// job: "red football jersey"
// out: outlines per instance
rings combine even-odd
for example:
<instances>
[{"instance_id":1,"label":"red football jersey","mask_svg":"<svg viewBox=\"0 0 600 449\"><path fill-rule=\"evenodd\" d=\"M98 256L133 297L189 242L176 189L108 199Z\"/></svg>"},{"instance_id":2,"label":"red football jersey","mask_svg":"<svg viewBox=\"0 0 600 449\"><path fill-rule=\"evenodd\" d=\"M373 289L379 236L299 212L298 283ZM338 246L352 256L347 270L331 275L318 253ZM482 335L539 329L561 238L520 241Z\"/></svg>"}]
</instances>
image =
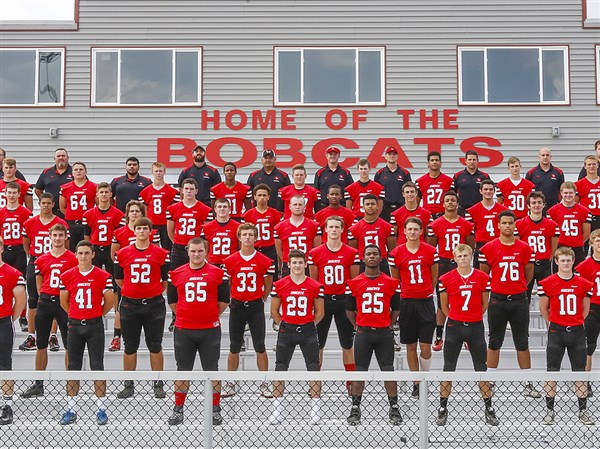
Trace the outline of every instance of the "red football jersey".
<instances>
[{"instance_id":1,"label":"red football jersey","mask_svg":"<svg viewBox=\"0 0 600 449\"><path fill-rule=\"evenodd\" d=\"M388 251L387 244L387 238L394 235L394 230L392 225L386 221L380 218L378 218L375 222L369 223L364 219L360 220L349 229L350 233L350 239L357 239L357 248L360 255L364 254L364 248L368 245L373 244L379 247L382 259L387 258Z\"/></svg>"},{"instance_id":2,"label":"red football jersey","mask_svg":"<svg viewBox=\"0 0 600 449\"><path fill-rule=\"evenodd\" d=\"M498 238L484 245L480 250L479 261L490 266L491 284L491 288L492 292L506 295L521 293L527 291L527 283L525 277L524 269L527 264L534 261L532 248L522 240L516 239L513 245L508 245L502 244Z\"/></svg>"},{"instance_id":3,"label":"red football jersey","mask_svg":"<svg viewBox=\"0 0 600 449\"><path fill-rule=\"evenodd\" d=\"M211 200L217 200L215 199L225 198L229 200L231 206L230 215L233 218L241 218L242 216L245 198L252 199L252 192L250 187L240 182L236 182L232 189L228 187L222 182L210 188L210 196Z\"/></svg>"},{"instance_id":4,"label":"red football jersey","mask_svg":"<svg viewBox=\"0 0 600 449\"><path fill-rule=\"evenodd\" d=\"M569 279L563 279L557 274L553 274L540 282L540 287L538 291L539 296L546 296L549 300L549 322L564 326L576 326L584 324L583 309L583 299L586 297L591 297L594 284L579 275L575 274Z\"/></svg>"},{"instance_id":5,"label":"red football jersey","mask_svg":"<svg viewBox=\"0 0 600 449\"><path fill-rule=\"evenodd\" d=\"M18 178L10 182L15 182L20 185L19 200L18 198L19 205L24 205L24 200L27 195L32 195L32 187L26 182ZM0 178L0 208L3 208L7 206L7 202L5 192L7 182Z\"/></svg>"},{"instance_id":6,"label":"red football jersey","mask_svg":"<svg viewBox=\"0 0 600 449\"><path fill-rule=\"evenodd\" d=\"M479 243L486 243L499 236L498 220L497 219L499 213L507 209L506 207L496 202L495 201L493 207L489 209L484 206L482 202L479 202L466 211L466 219L471 221L474 225L475 233L475 241Z\"/></svg>"},{"instance_id":7,"label":"red football jersey","mask_svg":"<svg viewBox=\"0 0 600 449\"><path fill-rule=\"evenodd\" d=\"M530 181L522 177L516 185L510 177L504 179L497 183L496 188L496 196L503 196L503 206L514 212L517 219L525 217L528 212L526 201L527 196L535 189L535 185Z\"/></svg>"},{"instance_id":8,"label":"red football jersey","mask_svg":"<svg viewBox=\"0 0 600 449\"><path fill-rule=\"evenodd\" d=\"M90 242L97 246L110 246L115 234L115 231L121 226L121 222L124 216L124 213L114 206L110 206L110 208L102 211L99 207L95 207L92 209L85 212L83 216L83 225L88 227L90 232Z\"/></svg>"},{"instance_id":9,"label":"red football jersey","mask_svg":"<svg viewBox=\"0 0 600 449\"><path fill-rule=\"evenodd\" d=\"M15 209L9 209L6 207L0 209L0 223L1 235L5 246L21 245L23 242L23 224L32 216L32 212L24 206L20 205Z\"/></svg>"},{"instance_id":10,"label":"red football jersey","mask_svg":"<svg viewBox=\"0 0 600 449\"><path fill-rule=\"evenodd\" d=\"M264 213L260 213L256 208L251 209L243 214L243 221L245 222L254 224L257 228L258 232L258 238L255 244L255 248L261 248L274 246L275 242L274 232L274 228L282 219L282 213L273 208L269 207Z\"/></svg>"},{"instance_id":11,"label":"red football jersey","mask_svg":"<svg viewBox=\"0 0 600 449\"><path fill-rule=\"evenodd\" d=\"M194 206L188 207L182 202L177 203L172 205L167 208L167 220L173 220L175 224L174 231L174 238L173 243L186 246L191 238L200 237L202 233L203 224L208 218L212 218L212 209L199 201Z\"/></svg>"},{"instance_id":12,"label":"red football jersey","mask_svg":"<svg viewBox=\"0 0 600 449\"><path fill-rule=\"evenodd\" d=\"M287 186L286 186L279 189L278 194L279 198L283 201L284 219L290 218L291 212L289 205L290 201L293 196L298 194L303 196L305 200L305 218L314 219L314 207L316 202L320 202L321 198L320 191L313 187L306 184L302 189L298 189L292 184Z\"/></svg>"},{"instance_id":13,"label":"red football jersey","mask_svg":"<svg viewBox=\"0 0 600 449\"><path fill-rule=\"evenodd\" d=\"M218 286L224 282L224 271L206 262L201 268L192 269L188 263L181 266L169 273L169 281L177 290L177 299L175 327L183 329L200 329L215 328L220 326L218 299Z\"/></svg>"},{"instance_id":14,"label":"red football jersey","mask_svg":"<svg viewBox=\"0 0 600 449\"><path fill-rule=\"evenodd\" d=\"M364 217L365 212L363 206L364 197L368 194L372 194L381 199L385 199L385 191L383 186L377 182L371 180L366 183L356 181L345 188L345 200L352 200L352 211L355 217L360 218Z\"/></svg>"},{"instance_id":15,"label":"red football jersey","mask_svg":"<svg viewBox=\"0 0 600 449\"><path fill-rule=\"evenodd\" d=\"M591 182L587 177L585 177L575 182L580 204L588 209L592 215L596 216L600 215L600 178L596 180L596 183Z\"/></svg>"},{"instance_id":16,"label":"red football jersey","mask_svg":"<svg viewBox=\"0 0 600 449\"><path fill-rule=\"evenodd\" d=\"M332 216L339 216L344 222L344 230L343 228L341 239L343 243L347 243L348 239L349 229L355 221L355 217L352 211L345 207L340 207L334 210L329 206L322 209L315 214L315 219L318 223L320 227L322 235L322 241L324 244L327 240L327 235L325 231L326 219Z\"/></svg>"},{"instance_id":17,"label":"red football jersey","mask_svg":"<svg viewBox=\"0 0 600 449\"><path fill-rule=\"evenodd\" d=\"M64 184L60 188L60 195L66 199L65 220L82 220L85 212L91 209L95 206L95 201L97 188L96 184L88 180L81 186L77 186L74 181Z\"/></svg>"},{"instance_id":18,"label":"red football jersey","mask_svg":"<svg viewBox=\"0 0 600 449\"><path fill-rule=\"evenodd\" d=\"M202 236L209 242L209 251L207 255L207 261L218 266L223 263L225 259L231 255L239 249L239 242L237 237L237 233L240 223L232 219L225 223L219 223L216 219L208 223L203 227Z\"/></svg>"},{"instance_id":19,"label":"red football jersey","mask_svg":"<svg viewBox=\"0 0 600 449\"><path fill-rule=\"evenodd\" d=\"M51 249L50 228L56 224L63 224L68 230L68 226L66 222L60 218L56 216L47 224L43 224L40 219L39 215L29 218L23 225L23 237L29 238L30 242L29 255L37 257L49 252Z\"/></svg>"},{"instance_id":20,"label":"red football jersey","mask_svg":"<svg viewBox=\"0 0 600 449\"><path fill-rule=\"evenodd\" d=\"M576 204L571 207L566 207L561 202L547 210L549 217L556 222L559 227L560 235L558 241L558 246L579 247L584 245L583 236L583 223L591 221L591 215L588 209L580 204Z\"/></svg>"},{"instance_id":21,"label":"red football jersey","mask_svg":"<svg viewBox=\"0 0 600 449\"><path fill-rule=\"evenodd\" d=\"M247 258L238 251L225 259L224 265L227 275L230 279L230 287L231 297L239 301L249 301L260 300L264 297L265 289L264 280L265 276L274 276L275 268L274 262L270 258L255 250L253 255Z\"/></svg>"},{"instance_id":22,"label":"red football jersey","mask_svg":"<svg viewBox=\"0 0 600 449\"><path fill-rule=\"evenodd\" d=\"M324 293L330 295L344 295L346 288L346 284L350 277L350 267L353 265L358 265L360 261L357 250L345 244L337 251L331 251L325 243L311 250L308 256L308 265L315 265L318 269L318 281L324 285Z\"/></svg>"},{"instance_id":23,"label":"red football jersey","mask_svg":"<svg viewBox=\"0 0 600 449\"><path fill-rule=\"evenodd\" d=\"M537 222L533 221L529 215L516 222L516 231L521 239L529 244L533 251L535 260L546 260L552 258L551 249L551 238L559 236L559 230L557 225L552 219L544 218Z\"/></svg>"},{"instance_id":24,"label":"red football jersey","mask_svg":"<svg viewBox=\"0 0 600 449\"><path fill-rule=\"evenodd\" d=\"M148 218L152 221L153 225L161 226L167 223L166 213L169 206L179 201L179 191L167 183L158 189L152 184L151 184L142 189L139 195L139 199L146 205L146 213Z\"/></svg>"},{"instance_id":25,"label":"red football jersey","mask_svg":"<svg viewBox=\"0 0 600 449\"><path fill-rule=\"evenodd\" d=\"M419 218L422 222L423 232L421 235L421 240L425 241L426 231L427 227L431 220L431 213L425 208L418 206L416 209L412 210L407 209L406 206L403 206L392 212L390 221L392 225L397 225L398 233L398 244L406 243L407 240L404 231L404 227L406 220L410 217L414 217Z\"/></svg>"},{"instance_id":26,"label":"red football jersey","mask_svg":"<svg viewBox=\"0 0 600 449\"><path fill-rule=\"evenodd\" d=\"M416 183L422 195L422 206L432 214L444 214L443 195L452 188L453 182L452 177L442 173L437 177L433 178L427 173L417 179Z\"/></svg>"},{"instance_id":27,"label":"red football jersey","mask_svg":"<svg viewBox=\"0 0 600 449\"><path fill-rule=\"evenodd\" d=\"M5 263L0 266L0 318L4 318L13 314L13 298L14 300L13 289L18 286L22 286L25 287L25 280L20 272L8 264Z\"/></svg>"},{"instance_id":28,"label":"red football jersey","mask_svg":"<svg viewBox=\"0 0 600 449\"><path fill-rule=\"evenodd\" d=\"M595 260L593 257L589 257L575 267L576 272L580 274L583 278L593 282L593 288L591 291L591 295L590 297L591 303L600 304L600 261Z\"/></svg>"},{"instance_id":29,"label":"red football jersey","mask_svg":"<svg viewBox=\"0 0 600 449\"><path fill-rule=\"evenodd\" d=\"M383 273L376 278L369 278L363 273L355 278L348 281L348 287L346 292L354 297L356 301L356 324L359 326L378 327L376 328L390 327L391 323L390 313L391 307L391 298L398 291L399 284L397 280Z\"/></svg>"},{"instance_id":30,"label":"red football jersey","mask_svg":"<svg viewBox=\"0 0 600 449\"><path fill-rule=\"evenodd\" d=\"M58 296L60 293L60 278L61 274L70 269L77 266L78 262L75 254L67 250L65 253L57 257L50 252L48 252L42 255L35 260L35 273L42 276L42 285L39 293L44 293L51 296Z\"/></svg>"},{"instance_id":31,"label":"red football jersey","mask_svg":"<svg viewBox=\"0 0 600 449\"><path fill-rule=\"evenodd\" d=\"M71 318L79 320L97 318L103 316L102 310L104 301L104 292L108 290L113 290L112 276L107 272L97 267L93 267L89 272L82 273L77 266L64 272L60 276L60 290L66 290L69 294L69 302L70 306L68 315Z\"/></svg>"},{"instance_id":32,"label":"red football jersey","mask_svg":"<svg viewBox=\"0 0 600 449\"><path fill-rule=\"evenodd\" d=\"M478 322L483 320L482 302L483 294L490 291L490 277L485 273L477 269L472 269L468 276L462 276L456 268L441 276L439 280L439 292L447 292L449 311L448 317L453 320L467 322Z\"/></svg>"},{"instance_id":33,"label":"red football jersey","mask_svg":"<svg viewBox=\"0 0 600 449\"><path fill-rule=\"evenodd\" d=\"M135 232L127 225L118 228L114 231L114 235L111 243L119 244L121 248L128 246L134 243L136 239ZM158 245L160 241L160 236L155 228L153 229L150 236L150 240L153 244Z\"/></svg>"},{"instance_id":34,"label":"red football jersey","mask_svg":"<svg viewBox=\"0 0 600 449\"><path fill-rule=\"evenodd\" d=\"M123 271L123 276L122 295L134 299L144 299L154 297L162 294L163 290L161 269L168 260L168 251L152 244L148 248L141 250L133 245L124 246L115 254L115 265L119 265Z\"/></svg>"},{"instance_id":35,"label":"red football jersey","mask_svg":"<svg viewBox=\"0 0 600 449\"><path fill-rule=\"evenodd\" d=\"M291 275L274 282L271 297L278 297L281 301L281 313L282 321L289 324L302 325L310 322L314 320L314 301L318 298L323 298L323 286L316 281L307 276L301 284L297 284L292 280Z\"/></svg>"},{"instance_id":36,"label":"red football jersey","mask_svg":"<svg viewBox=\"0 0 600 449\"><path fill-rule=\"evenodd\" d=\"M283 262L288 262L288 255L291 250L299 250L306 254L313 248L313 241L316 236L320 234L320 230L317 222L308 218L304 218L303 222L297 226L293 225L289 219L283 221L276 225L274 229L274 237L281 240L282 244Z\"/></svg>"},{"instance_id":37,"label":"red football jersey","mask_svg":"<svg viewBox=\"0 0 600 449\"><path fill-rule=\"evenodd\" d=\"M425 243L421 242L417 251L413 253L407 248L405 243L391 250L389 258L390 266L397 268L399 274L401 298L412 299L425 299L430 298L433 294L433 282L431 274L431 267L439 261L436 249L432 246Z\"/></svg>"},{"instance_id":38,"label":"red football jersey","mask_svg":"<svg viewBox=\"0 0 600 449\"><path fill-rule=\"evenodd\" d=\"M430 223L428 236L437 238L437 250L440 258L453 259L453 250L460 244L466 243L466 238L472 234L474 225L464 218L459 216L457 220L453 222L448 221L444 215Z\"/></svg>"}]
</instances>

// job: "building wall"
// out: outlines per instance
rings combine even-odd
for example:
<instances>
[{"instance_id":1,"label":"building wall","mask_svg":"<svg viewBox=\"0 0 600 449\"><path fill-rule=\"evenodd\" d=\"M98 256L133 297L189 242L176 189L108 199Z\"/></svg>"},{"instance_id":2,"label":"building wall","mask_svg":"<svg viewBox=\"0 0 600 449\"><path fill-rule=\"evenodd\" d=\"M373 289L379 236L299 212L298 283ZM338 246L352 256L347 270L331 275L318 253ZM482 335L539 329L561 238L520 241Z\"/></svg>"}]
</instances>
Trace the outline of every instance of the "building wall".
<instances>
[{"instance_id":1,"label":"building wall","mask_svg":"<svg viewBox=\"0 0 600 449\"><path fill-rule=\"evenodd\" d=\"M495 150L482 153L483 166L491 154L493 167L486 168L496 180L506 176L504 157L519 155L526 169L536 163L536 151L544 145L553 149L555 163L566 170L570 178L576 176L585 155L593 151L593 142L600 139L600 106L596 104L594 44L600 43L598 30L582 28L581 2L529 0L508 3L486 0L439 0L418 2L402 0L340 1L169 0L80 0L79 31L47 32L0 32L1 46L65 46L67 50L65 108L0 108L0 145L17 158L21 169L33 183L41 168L50 164L55 147L69 148L72 160L86 160L93 180L105 179L123 173L126 156L139 156L147 175L150 163L157 159L157 138L188 138L204 145L223 137L246 139L261 152L264 138L294 138L302 142L302 154L307 157L309 176L318 168L319 156L311 157L314 144L327 138L347 138L358 146L343 151L343 157L367 156L379 138L397 138L416 176L425 171L426 144L415 144L415 139L443 138L444 170L451 173L461 168L459 158L469 146L467 139L482 135L499 141L500 147L478 139L478 146ZM342 108L350 117L353 109L367 110L366 120L355 129L334 130L325 125L324 117L332 107L295 107L295 130L251 130L201 129L201 112L244 110L292 109L273 107L273 49L274 45L382 45L386 47L387 106ZM173 46L200 45L204 48L203 108L90 108L90 48L94 46ZM570 47L571 104L567 106L457 106L457 46L472 44L566 44ZM420 129L418 117L410 119L409 129L404 129L397 109L450 111L457 116L457 129L432 128ZM222 147L221 159L239 161L241 152L237 145ZM256 162L240 169L241 179L260 164ZM47 136L50 126L61 129L58 139ZM561 127L561 137L551 137L551 126ZM180 168L170 168L170 179L175 178ZM209 152L209 162L218 165L213 152ZM280 166L292 159L280 156Z\"/></svg>"}]
</instances>

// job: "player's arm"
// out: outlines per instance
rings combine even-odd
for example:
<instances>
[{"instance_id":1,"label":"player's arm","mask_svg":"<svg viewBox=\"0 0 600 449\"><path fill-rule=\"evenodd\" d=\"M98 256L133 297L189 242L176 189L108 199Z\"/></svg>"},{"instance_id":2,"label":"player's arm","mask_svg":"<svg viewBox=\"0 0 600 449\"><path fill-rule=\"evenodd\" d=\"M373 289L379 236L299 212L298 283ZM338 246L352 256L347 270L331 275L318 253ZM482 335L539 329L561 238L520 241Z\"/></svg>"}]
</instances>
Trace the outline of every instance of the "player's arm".
<instances>
[{"instance_id":1,"label":"player's arm","mask_svg":"<svg viewBox=\"0 0 600 449\"><path fill-rule=\"evenodd\" d=\"M479 269L485 273L488 274L490 273L490 267L487 263L483 262L480 262L480 266ZM530 265L532 264L527 264Z\"/></svg>"},{"instance_id":2,"label":"player's arm","mask_svg":"<svg viewBox=\"0 0 600 449\"><path fill-rule=\"evenodd\" d=\"M585 319L588 315L590 310L590 297L587 296L583 298L582 309L583 318Z\"/></svg>"},{"instance_id":3,"label":"player's arm","mask_svg":"<svg viewBox=\"0 0 600 449\"><path fill-rule=\"evenodd\" d=\"M115 304L115 295L116 297L114 290L110 289L105 289L103 293L103 299L104 299L102 307L102 314L105 315L112 309Z\"/></svg>"},{"instance_id":4,"label":"player's arm","mask_svg":"<svg viewBox=\"0 0 600 449\"><path fill-rule=\"evenodd\" d=\"M543 317L547 325L549 322L549 298L544 295L539 297L539 308L541 316Z\"/></svg>"},{"instance_id":5,"label":"player's arm","mask_svg":"<svg viewBox=\"0 0 600 449\"><path fill-rule=\"evenodd\" d=\"M60 304L67 314L69 314L68 313L70 309L70 297L69 292L65 289L61 289L60 292Z\"/></svg>"},{"instance_id":6,"label":"player's arm","mask_svg":"<svg viewBox=\"0 0 600 449\"><path fill-rule=\"evenodd\" d=\"M558 247L558 236L552 236L550 240L551 255L553 255Z\"/></svg>"},{"instance_id":7,"label":"player's arm","mask_svg":"<svg viewBox=\"0 0 600 449\"><path fill-rule=\"evenodd\" d=\"M358 264L354 264L350 266L350 279L352 279L358 276L359 274L359 266Z\"/></svg>"},{"instance_id":8,"label":"player's arm","mask_svg":"<svg viewBox=\"0 0 600 449\"><path fill-rule=\"evenodd\" d=\"M31 211L33 211L33 199L32 195L28 194L24 196L24 206Z\"/></svg>"},{"instance_id":9,"label":"player's arm","mask_svg":"<svg viewBox=\"0 0 600 449\"><path fill-rule=\"evenodd\" d=\"M14 322L19 318L26 305L26 293L24 285L18 285L13 288L14 303L12 310L13 310L12 319Z\"/></svg>"},{"instance_id":10,"label":"player's arm","mask_svg":"<svg viewBox=\"0 0 600 449\"><path fill-rule=\"evenodd\" d=\"M320 235L318 235L313 238L313 246L311 247L315 248L321 245L322 241L322 239Z\"/></svg>"},{"instance_id":11,"label":"player's arm","mask_svg":"<svg viewBox=\"0 0 600 449\"><path fill-rule=\"evenodd\" d=\"M348 243L349 246L353 248L358 249L358 240L356 236L352 236L352 238L349 238Z\"/></svg>"},{"instance_id":12,"label":"player's arm","mask_svg":"<svg viewBox=\"0 0 600 449\"><path fill-rule=\"evenodd\" d=\"M473 249L475 249L475 239L474 234L471 234L466 237L466 244L470 246Z\"/></svg>"},{"instance_id":13,"label":"player's arm","mask_svg":"<svg viewBox=\"0 0 600 449\"><path fill-rule=\"evenodd\" d=\"M114 260L116 252L121 249L121 245L118 243L114 243L114 241L111 245L111 259Z\"/></svg>"},{"instance_id":14,"label":"player's arm","mask_svg":"<svg viewBox=\"0 0 600 449\"><path fill-rule=\"evenodd\" d=\"M350 210L352 210L353 206L353 200L351 198L347 198L345 202L345 207Z\"/></svg>"},{"instance_id":15,"label":"player's arm","mask_svg":"<svg viewBox=\"0 0 600 449\"><path fill-rule=\"evenodd\" d=\"M276 238L275 241L276 254L277 254L278 261L280 265L280 267L282 266L283 256L283 249L282 240L278 238Z\"/></svg>"},{"instance_id":16,"label":"player's arm","mask_svg":"<svg viewBox=\"0 0 600 449\"><path fill-rule=\"evenodd\" d=\"M23 236L23 244L24 252L27 254L29 254L30 248L30 244L31 242L29 237Z\"/></svg>"},{"instance_id":17,"label":"player's arm","mask_svg":"<svg viewBox=\"0 0 600 449\"><path fill-rule=\"evenodd\" d=\"M218 287L217 297L218 301L219 316L228 308L230 301L230 282L222 282Z\"/></svg>"},{"instance_id":18,"label":"player's arm","mask_svg":"<svg viewBox=\"0 0 600 449\"><path fill-rule=\"evenodd\" d=\"M36 277L36 284L38 295L41 291L42 284L43 282L43 278L41 274L37 274Z\"/></svg>"},{"instance_id":19,"label":"player's arm","mask_svg":"<svg viewBox=\"0 0 600 449\"><path fill-rule=\"evenodd\" d=\"M315 280L318 281L318 267L312 263L309 266L309 276L310 278Z\"/></svg>"},{"instance_id":20,"label":"player's arm","mask_svg":"<svg viewBox=\"0 0 600 449\"><path fill-rule=\"evenodd\" d=\"M273 275L268 274L264 278L264 287L263 302L266 302L270 294L272 288L273 282Z\"/></svg>"},{"instance_id":21,"label":"player's arm","mask_svg":"<svg viewBox=\"0 0 600 449\"><path fill-rule=\"evenodd\" d=\"M391 308L390 312L390 316L391 328L396 323L399 317L400 313L400 296L398 292L395 292L391 299L390 304Z\"/></svg>"},{"instance_id":22,"label":"player's arm","mask_svg":"<svg viewBox=\"0 0 600 449\"><path fill-rule=\"evenodd\" d=\"M439 269L438 263L433 263L430 269L431 270L432 284L435 288L436 283L437 284Z\"/></svg>"},{"instance_id":23,"label":"player's arm","mask_svg":"<svg viewBox=\"0 0 600 449\"><path fill-rule=\"evenodd\" d=\"M167 260L161 267L161 276L162 282L163 292L166 291L168 286L169 272L170 265Z\"/></svg>"},{"instance_id":24,"label":"player's arm","mask_svg":"<svg viewBox=\"0 0 600 449\"><path fill-rule=\"evenodd\" d=\"M486 291L484 292L482 292L482 314L485 314L486 310L487 311L489 304L489 300L490 292Z\"/></svg>"},{"instance_id":25,"label":"player's arm","mask_svg":"<svg viewBox=\"0 0 600 449\"><path fill-rule=\"evenodd\" d=\"M534 266L532 262L529 262L525 265L524 270L525 278L527 285L530 283L533 278L534 272Z\"/></svg>"},{"instance_id":26,"label":"player's arm","mask_svg":"<svg viewBox=\"0 0 600 449\"><path fill-rule=\"evenodd\" d=\"M66 198L62 195L60 195L59 200L59 208L62 213L65 214L67 206L67 202Z\"/></svg>"},{"instance_id":27,"label":"player's arm","mask_svg":"<svg viewBox=\"0 0 600 449\"><path fill-rule=\"evenodd\" d=\"M42 189L35 187L34 190L35 195L39 198L44 191Z\"/></svg>"},{"instance_id":28,"label":"player's arm","mask_svg":"<svg viewBox=\"0 0 600 449\"><path fill-rule=\"evenodd\" d=\"M270 314L275 324L279 326L281 321L281 316L280 312L281 300L278 296L272 296L271 299Z\"/></svg>"},{"instance_id":29,"label":"player's arm","mask_svg":"<svg viewBox=\"0 0 600 449\"><path fill-rule=\"evenodd\" d=\"M123 284L124 276L124 271L120 264L115 260L114 269L114 278L116 283L119 288L122 288Z\"/></svg>"},{"instance_id":30,"label":"player's arm","mask_svg":"<svg viewBox=\"0 0 600 449\"><path fill-rule=\"evenodd\" d=\"M390 251L396 247L397 239L395 235L389 235L386 239L386 244L388 251Z\"/></svg>"},{"instance_id":31,"label":"player's arm","mask_svg":"<svg viewBox=\"0 0 600 449\"><path fill-rule=\"evenodd\" d=\"M320 296L314 299L314 321L315 325L317 324L323 319L324 315L324 297Z\"/></svg>"},{"instance_id":32,"label":"player's arm","mask_svg":"<svg viewBox=\"0 0 600 449\"><path fill-rule=\"evenodd\" d=\"M440 300L441 308L445 316L448 316L449 312L449 304L448 293L445 291L440 291Z\"/></svg>"},{"instance_id":33,"label":"player's arm","mask_svg":"<svg viewBox=\"0 0 600 449\"><path fill-rule=\"evenodd\" d=\"M347 297L346 302L346 314L353 327L356 328L356 322L357 310L356 299L353 295L349 294Z\"/></svg>"},{"instance_id":34,"label":"player's arm","mask_svg":"<svg viewBox=\"0 0 600 449\"><path fill-rule=\"evenodd\" d=\"M399 270L397 266L395 264L393 265L388 261L389 266L390 270L390 273L392 277L399 280L400 279L399 274Z\"/></svg>"},{"instance_id":35,"label":"player's arm","mask_svg":"<svg viewBox=\"0 0 600 449\"><path fill-rule=\"evenodd\" d=\"M167 222L167 232L168 236L172 243L173 241L174 243L174 234L175 224L174 220L170 219L168 219Z\"/></svg>"},{"instance_id":36,"label":"player's arm","mask_svg":"<svg viewBox=\"0 0 600 449\"><path fill-rule=\"evenodd\" d=\"M582 232L583 240L586 241L589 239L589 236L591 232L591 223L586 221L582 225Z\"/></svg>"},{"instance_id":37,"label":"player's arm","mask_svg":"<svg viewBox=\"0 0 600 449\"><path fill-rule=\"evenodd\" d=\"M251 209L252 207L252 202L251 198L247 197L245 197L243 201L244 210L247 211Z\"/></svg>"},{"instance_id":38,"label":"player's arm","mask_svg":"<svg viewBox=\"0 0 600 449\"><path fill-rule=\"evenodd\" d=\"M429 234L425 239L427 243L435 248L437 248L438 240L436 236L434 235L430 236Z\"/></svg>"}]
</instances>

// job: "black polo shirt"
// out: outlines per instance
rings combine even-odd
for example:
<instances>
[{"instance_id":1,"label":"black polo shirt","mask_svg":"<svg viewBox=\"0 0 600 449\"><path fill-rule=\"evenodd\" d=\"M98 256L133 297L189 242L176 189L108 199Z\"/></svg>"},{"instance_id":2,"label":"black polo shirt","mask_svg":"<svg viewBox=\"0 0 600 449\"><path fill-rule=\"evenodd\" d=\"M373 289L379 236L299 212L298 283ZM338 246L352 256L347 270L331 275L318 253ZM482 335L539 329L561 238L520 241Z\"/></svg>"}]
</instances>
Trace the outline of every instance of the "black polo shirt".
<instances>
[{"instance_id":1,"label":"black polo shirt","mask_svg":"<svg viewBox=\"0 0 600 449\"><path fill-rule=\"evenodd\" d=\"M548 208L553 206L559 202L560 192L560 186L565 182L564 175L562 170L550 164L548 171L544 171L539 164L527 172L526 179L534 183L536 191L540 191L546 196L546 207Z\"/></svg>"},{"instance_id":2,"label":"black polo shirt","mask_svg":"<svg viewBox=\"0 0 600 449\"><path fill-rule=\"evenodd\" d=\"M399 166L398 165L395 171L391 171L386 163L386 166L378 170L375 175L374 180L384 187L385 193L384 202L392 205L403 206L405 202L402 192L403 185L407 182L412 181L411 175L409 171Z\"/></svg>"},{"instance_id":3,"label":"black polo shirt","mask_svg":"<svg viewBox=\"0 0 600 449\"><path fill-rule=\"evenodd\" d=\"M278 193L279 189L291 184L288 174L275 167L271 173L267 173L263 168L250 174L246 184L252 189L260 184L266 184L271 190L268 206L280 210L281 208L278 209L279 202L278 201Z\"/></svg>"},{"instance_id":4,"label":"black polo shirt","mask_svg":"<svg viewBox=\"0 0 600 449\"><path fill-rule=\"evenodd\" d=\"M453 186L458 195L458 202L461 207L466 210L482 200L482 196L480 192L480 188L482 180L490 179L490 175L477 169L472 175L466 168L456 173L453 177Z\"/></svg>"},{"instance_id":5,"label":"black polo shirt","mask_svg":"<svg viewBox=\"0 0 600 449\"><path fill-rule=\"evenodd\" d=\"M51 193L54 198L55 206L53 210L54 214L61 218L65 218L59 207L60 190L61 186L72 181L73 181L72 171L72 167L69 163L66 169L62 174L58 172L55 165L44 169L40 175L35 185L35 189L39 189L43 192Z\"/></svg>"},{"instance_id":6,"label":"black polo shirt","mask_svg":"<svg viewBox=\"0 0 600 449\"><path fill-rule=\"evenodd\" d=\"M142 190L153 182L149 178L138 175L135 179L131 179L126 175L115 178L112 180L110 185L115 203L114 206L124 212L128 202L132 200L139 200L139 195Z\"/></svg>"},{"instance_id":7,"label":"black polo shirt","mask_svg":"<svg viewBox=\"0 0 600 449\"><path fill-rule=\"evenodd\" d=\"M178 185L181 187L183 181L188 178L192 178L196 180L198 184L198 192L196 196L197 200L209 206L211 205L210 196L210 188L221 182L221 176L215 168L205 163L205 164L199 167L194 164L181 172L178 179Z\"/></svg>"},{"instance_id":8,"label":"black polo shirt","mask_svg":"<svg viewBox=\"0 0 600 449\"><path fill-rule=\"evenodd\" d=\"M329 202L327 198L328 188L333 185L339 185L342 189L342 199L344 196L345 188L354 182L352 175L347 169L339 165L337 166L335 170L331 170L329 166L327 165L315 173L314 182L314 187L320 191L321 195L321 205L317 209L321 209L329 206Z\"/></svg>"}]
</instances>

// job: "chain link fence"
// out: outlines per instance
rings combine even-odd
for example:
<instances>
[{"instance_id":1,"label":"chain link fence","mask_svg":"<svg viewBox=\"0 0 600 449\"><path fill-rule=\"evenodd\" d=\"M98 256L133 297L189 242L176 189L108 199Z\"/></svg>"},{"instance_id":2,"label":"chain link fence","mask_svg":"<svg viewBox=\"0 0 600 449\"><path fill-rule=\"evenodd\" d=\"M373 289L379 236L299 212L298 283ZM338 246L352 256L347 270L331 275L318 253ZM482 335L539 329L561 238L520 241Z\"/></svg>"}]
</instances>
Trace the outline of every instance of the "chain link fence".
<instances>
[{"instance_id":1,"label":"chain link fence","mask_svg":"<svg viewBox=\"0 0 600 449\"><path fill-rule=\"evenodd\" d=\"M600 448L600 389L585 401L588 422L580 422L580 404L574 388L578 379L591 380L600 388L600 375L596 373L497 372L485 374L485 379L493 380L491 405L498 421L495 425L487 420L486 407L479 382L483 377L478 373L395 373L296 372L280 373L181 373L165 372L158 374L165 383L166 398L155 398L154 382L158 373L90 372L44 372L44 395L27 398L19 396L32 385L35 373L0 372L1 379L15 379L13 402L14 422L0 427L0 447L154 447L187 448L195 447L244 448L316 447L325 448L389 448L393 447L422 448ZM192 379L185 403L183 422L177 426L168 424L174 405L173 380L186 377ZM213 425L213 378L236 383L235 394L220 400L222 421L221 425ZM351 426L347 421L353 404L346 385L346 379L366 380L360 407L360 423ZM391 423L389 415L390 407L383 380L398 380L398 403L403 423ZM60 422L69 404L66 379L82 379L77 401L72 403L77 418L70 424ZM108 379L104 405L109 422L98 425L98 401L95 394L93 377ZM548 411L543 382L548 378L557 380L553 422L546 423ZM440 423L440 380L452 379L452 390L447 402L447 419ZM124 379L135 378L135 394L132 398L118 399ZM286 379L283 395L277 398L269 397L278 379ZM418 398L413 391L413 379L420 379ZM537 394L524 387L524 381L531 381ZM266 381L269 388L260 387Z\"/></svg>"}]
</instances>

